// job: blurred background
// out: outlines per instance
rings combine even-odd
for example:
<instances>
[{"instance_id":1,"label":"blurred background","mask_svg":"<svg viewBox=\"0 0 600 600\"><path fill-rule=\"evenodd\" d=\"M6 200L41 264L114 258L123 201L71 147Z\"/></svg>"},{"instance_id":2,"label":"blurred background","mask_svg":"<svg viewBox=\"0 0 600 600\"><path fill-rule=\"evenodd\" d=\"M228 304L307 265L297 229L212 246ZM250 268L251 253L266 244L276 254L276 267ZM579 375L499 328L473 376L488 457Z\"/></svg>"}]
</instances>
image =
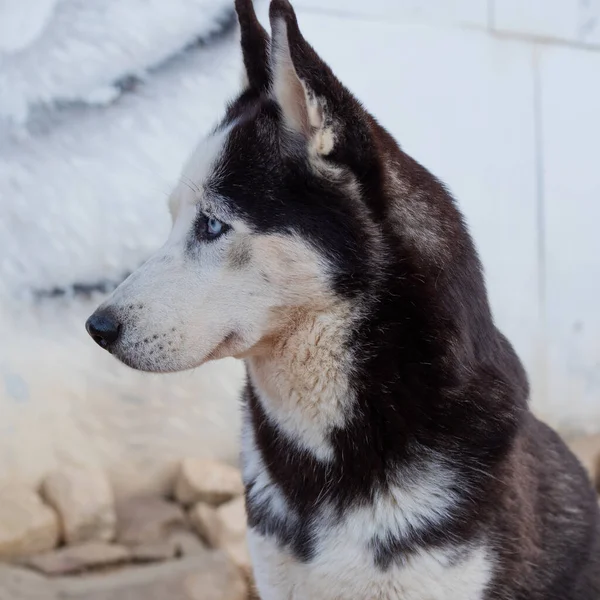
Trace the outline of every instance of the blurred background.
<instances>
[{"instance_id":1,"label":"blurred background","mask_svg":"<svg viewBox=\"0 0 600 600\"><path fill-rule=\"evenodd\" d=\"M93 344L83 329L86 317L110 290L165 240L170 224L165 199L194 143L218 120L226 102L239 88L242 70L232 0L0 0L0 486L19 485L37 486L49 472L65 464L106 470L118 497L169 489L182 457L207 456L234 463L237 455L238 394L244 374L241 364L225 360L179 376L155 376L133 372ZM440 177L458 198L482 256L495 317L529 369L534 411L565 433L600 432L600 200L600 0L294 0L303 32L340 78L399 141L404 149ZM255 0L260 15L267 15L267 1Z\"/></svg>"}]
</instances>

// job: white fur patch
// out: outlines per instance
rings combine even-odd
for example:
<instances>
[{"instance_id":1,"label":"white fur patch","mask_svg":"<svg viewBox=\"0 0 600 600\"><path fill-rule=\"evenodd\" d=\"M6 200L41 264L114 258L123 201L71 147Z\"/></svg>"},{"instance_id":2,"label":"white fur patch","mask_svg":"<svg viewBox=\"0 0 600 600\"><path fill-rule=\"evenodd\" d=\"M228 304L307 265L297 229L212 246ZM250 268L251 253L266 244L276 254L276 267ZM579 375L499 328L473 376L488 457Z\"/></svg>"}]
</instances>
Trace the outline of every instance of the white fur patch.
<instances>
[{"instance_id":1,"label":"white fur patch","mask_svg":"<svg viewBox=\"0 0 600 600\"><path fill-rule=\"evenodd\" d=\"M349 311L344 307L338 307L335 311L316 315L310 314L299 316L299 322L294 324L267 354L252 356L248 361L249 373L264 411L275 427L286 433L300 448L309 451L320 460L326 461L332 458L333 452L328 436L334 427L342 427L352 410L354 395L348 385L352 356L346 345L350 321Z\"/></svg>"},{"instance_id":2,"label":"white fur patch","mask_svg":"<svg viewBox=\"0 0 600 600\"><path fill-rule=\"evenodd\" d=\"M408 556L403 564L393 565L386 570L377 569L373 564L371 554L345 538L343 532L328 534L328 544L315 559L307 564L299 563L286 551L281 551L272 540L250 531L247 537L255 567L255 577L261 600L355 600L359 599L380 600L482 600L492 572L492 562L488 550L482 545L471 548L465 547L453 547L417 552Z\"/></svg>"},{"instance_id":3,"label":"white fur patch","mask_svg":"<svg viewBox=\"0 0 600 600\"><path fill-rule=\"evenodd\" d=\"M357 544L378 536L382 538L401 538L413 531L421 531L429 526L442 523L448 516L458 501L456 473L438 460L432 460L416 466L401 475L399 482L385 490L377 493L373 503L349 511L348 521L353 526L344 534L355 540Z\"/></svg>"}]
</instances>

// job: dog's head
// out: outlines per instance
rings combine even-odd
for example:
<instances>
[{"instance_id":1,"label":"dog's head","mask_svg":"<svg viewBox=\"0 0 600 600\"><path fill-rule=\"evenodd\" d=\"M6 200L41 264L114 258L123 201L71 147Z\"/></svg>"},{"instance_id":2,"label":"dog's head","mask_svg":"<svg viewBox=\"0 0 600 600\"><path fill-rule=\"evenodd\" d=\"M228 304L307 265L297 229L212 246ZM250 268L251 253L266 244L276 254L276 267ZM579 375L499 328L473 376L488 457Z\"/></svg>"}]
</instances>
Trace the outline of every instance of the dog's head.
<instances>
[{"instance_id":1,"label":"dog's head","mask_svg":"<svg viewBox=\"0 0 600 600\"><path fill-rule=\"evenodd\" d=\"M434 262L443 260L445 243L439 224L447 221L451 230L456 217L441 219L432 197L444 193L438 183L412 162L405 178L394 175L408 158L335 76L301 35L294 11L287 0L273 0L270 7L270 37L257 20L250 0L236 0L246 78L240 97L230 104L221 123L195 150L169 200L174 225L166 244L114 291L113 295L88 319L87 328L94 339L123 362L137 369L160 372L185 370L224 356L244 357L264 349L298 319L359 306L385 270L394 225L402 222L403 238L425 249L419 255L435 254ZM389 203L386 198L404 196L404 202Z\"/></svg>"}]
</instances>

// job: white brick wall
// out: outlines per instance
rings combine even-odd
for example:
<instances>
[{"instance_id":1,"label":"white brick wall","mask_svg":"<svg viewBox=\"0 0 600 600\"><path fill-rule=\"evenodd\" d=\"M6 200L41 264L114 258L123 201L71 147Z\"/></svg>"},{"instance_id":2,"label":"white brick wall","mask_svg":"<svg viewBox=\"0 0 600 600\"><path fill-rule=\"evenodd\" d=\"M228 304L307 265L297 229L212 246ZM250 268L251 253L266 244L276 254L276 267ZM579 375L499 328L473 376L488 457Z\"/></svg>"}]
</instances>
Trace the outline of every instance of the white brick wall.
<instances>
[{"instance_id":1,"label":"white brick wall","mask_svg":"<svg viewBox=\"0 0 600 600\"><path fill-rule=\"evenodd\" d=\"M447 183L463 207L483 259L494 312L499 324L526 363L532 383L534 407L546 418L559 426L600 430L600 236L597 232L600 209L600 0L372 0L355 4L340 0L317 4L314 0L296 0L304 33L344 80L413 156L422 162Z\"/></svg>"},{"instance_id":2,"label":"white brick wall","mask_svg":"<svg viewBox=\"0 0 600 600\"><path fill-rule=\"evenodd\" d=\"M489 8L486 0L353 0L294 0L293 4L298 9L302 9L317 14L329 15L335 18L342 17L361 17L367 20L399 21L412 20L422 20L481 26L486 26L488 22Z\"/></svg>"},{"instance_id":3,"label":"white brick wall","mask_svg":"<svg viewBox=\"0 0 600 600\"><path fill-rule=\"evenodd\" d=\"M546 328L548 339L548 392L547 399L549 411L600 428L600 237L598 228L600 218L600 52L584 52L576 49L545 47L540 56L540 79L542 146L543 181L546 290Z\"/></svg>"},{"instance_id":4,"label":"white brick wall","mask_svg":"<svg viewBox=\"0 0 600 600\"><path fill-rule=\"evenodd\" d=\"M493 0L492 4L493 26L499 31L519 34L532 37L545 38L550 42L562 41L568 43L600 46L600 0Z\"/></svg>"}]
</instances>

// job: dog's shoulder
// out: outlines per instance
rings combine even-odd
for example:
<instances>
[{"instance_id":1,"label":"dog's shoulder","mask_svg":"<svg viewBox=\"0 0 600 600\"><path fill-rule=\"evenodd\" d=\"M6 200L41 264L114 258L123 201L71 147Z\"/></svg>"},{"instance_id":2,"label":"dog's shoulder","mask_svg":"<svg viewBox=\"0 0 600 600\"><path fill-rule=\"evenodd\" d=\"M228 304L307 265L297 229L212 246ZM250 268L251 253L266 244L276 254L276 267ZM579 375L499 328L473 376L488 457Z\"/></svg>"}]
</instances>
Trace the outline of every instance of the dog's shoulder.
<instances>
[{"instance_id":1,"label":"dog's shoulder","mask_svg":"<svg viewBox=\"0 0 600 600\"><path fill-rule=\"evenodd\" d=\"M490 516L490 530L494 532L495 545L498 558L497 571L490 592L502 597L503 590L522 590L523 597L545 600L551 592L553 598L571 598L593 600L600 597L600 510L597 498L590 485L584 469L557 433L530 413L526 413L511 450L497 471L498 483L497 505Z\"/></svg>"}]
</instances>

